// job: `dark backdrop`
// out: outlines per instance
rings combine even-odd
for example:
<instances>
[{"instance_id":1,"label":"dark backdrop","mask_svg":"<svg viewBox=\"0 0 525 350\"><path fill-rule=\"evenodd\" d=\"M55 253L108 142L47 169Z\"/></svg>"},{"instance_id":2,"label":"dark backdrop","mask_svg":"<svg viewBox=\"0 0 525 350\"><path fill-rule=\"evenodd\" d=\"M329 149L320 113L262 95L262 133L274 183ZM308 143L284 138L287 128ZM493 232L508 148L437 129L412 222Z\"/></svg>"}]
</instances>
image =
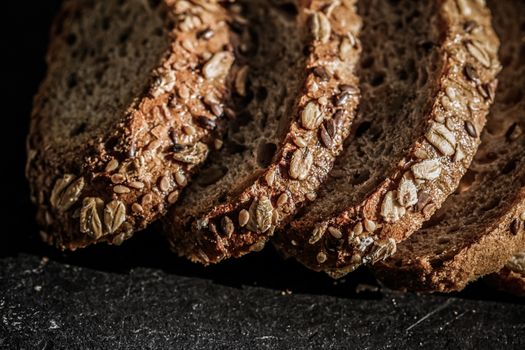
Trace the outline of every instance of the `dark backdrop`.
<instances>
[{"instance_id":1,"label":"dark backdrop","mask_svg":"<svg viewBox=\"0 0 525 350\"><path fill-rule=\"evenodd\" d=\"M382 348L524 348L525 308L519 299L493 291L480 282L474 283L463 292L450 295L423 295L393 292L380 287L369 272L363 269L343 280L334 282L323 275L307 271L292 261L282 261L271 248L238 260L207 268L191 264L170 254L156 225L119 247L97 246L74 252L60 252L38 241L38 229L33 221L34 207L29 203L27 185L24 177L25 143L32 98L45 72L44 58L50 22L59 5L57 0L10 1L2 13L5 42L3 53L8 63L3 65L2 122L4 196L3 228L0 232L0 348L72 349L77 348L287 348L351 347Z\"/></svg>"}]
</instances>

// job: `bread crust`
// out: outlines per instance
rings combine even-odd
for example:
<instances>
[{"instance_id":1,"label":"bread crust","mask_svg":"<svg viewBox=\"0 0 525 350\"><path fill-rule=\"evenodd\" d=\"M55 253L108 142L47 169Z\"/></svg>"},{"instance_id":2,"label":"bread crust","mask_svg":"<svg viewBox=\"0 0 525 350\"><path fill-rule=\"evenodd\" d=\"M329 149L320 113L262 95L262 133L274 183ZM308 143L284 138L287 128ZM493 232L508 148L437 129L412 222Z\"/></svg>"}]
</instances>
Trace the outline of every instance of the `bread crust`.
<instances>
[{"instance_id":1,"label":"bread crust","mask_svg":"<svg viewBox=\"0 0 525 350\"><path fill-rule=\"evenodd\" d=\"M342 142L348 134L355 112L359 96L354 70L360 51L360 44L357 37L360 27L360 20L355 13L355 1L300 1L296 2L298 11L297 22L309 51L306 60L305 77L300 94L296 96L291 114L290 122L286 125L271 164L261 171L255 173L243 183L238 185L241 189L224 203L215 206L209 210L194 213L184 206L174 208L165 221L165 225L172 248L180 255L203 264L215 263L230 257L239 257L247 253L261 249L277 227L283 223L306 202L314 200L317 188L325 178L342 146ZM334 132L329 143L323 136L324 126L303 116L313 103L324 98L324 102L320 104L326 122L334 122ZM324 66L339 73L326 79L315 68Z\"/></svg>"},{"instance_id":2,"label":"bread crust","mask_svg":"<svg viewBox=\"0 0 525 350\"><path fill-rule=\"evenodd\" d=\"M306 266L316 271L323 271L335 278L342 277L362 264L373 263L386 258L395 252L397 244L407 238L422 225L454 190L471 161L479 143L479 133L466 129L469 123L479 130L483 127L496 85L495 77L500 68L496 53L499 43L490 23L490 14L481 2L448 1L439 1L439 18L435 25L439 27L442 40L438 53L443 63L437 93L430 102L432 106L429 114L421 116L427 121L427 127L406 152L403 158L392 172L385 175L381 183L354 204L341 212L333 212L327 218L312 214L297 217L274 238L275 246L286 255L293 257ZM399 193L406 190L417 192L410 195L417 199L415 206L411 200L406 206L399 203ZM464 127L449 128L445 121L449 117L459 117ZM467 63L477 71L479 78L475 82L465 74L465 67ZM454 101L458 93L465 98L468 105L466 114ZM485 51L483 60L474 51L471 43L482 43ZM439 134L450 141L448 146L434 137ZM408 179L417 186L402 188L403 182ZM468 23L477 23L477 30L471 32ZM477 108L471 108L472 104L477 102ZM480 86L487 90L480 92ZM418 178L424 181L413 181Z\"/></svg>"},{"instance_id":3,"label":"bread crust","mask_svg":"<svg viewBox=\"0 0 525 350\"><path fill-rule=\"evenodd\" d=\"M115 1L102 2L86 1L66 1L52 28L50 44L47 57L48 73L35 97L28 140L28 156L26 173L32 192L32 199L37 205L37 220L42 229L41 236L45 241L62 249L74 249L100 242L119 244L166 212L168 206L176 201L179 194L221 134L224 104L229 94L232 76L239 68L235 60L235 50L242 39L229 27L232 20L229 12L216 1L179 2L171 0L160 1L158 5L138 0L122 2L126 8L120 11ZM150 24L159 21L163 24L153 35L163 35L166 43L146 81L139 82L139 89L123 107L102 106L113 111L115 122L110 125L109 130L100 130L83 142L76 142L73 136L70 142L60 144L58 140L64 136L56 135L52 128L55 118L65 118L59 113L54 115L50 106L58 101L55 96L64 89L62 82L69 74L67 62L74 68L75 58L69 58L70 34L79 29L80 23L90 20L107 10L108 19L101 18L102 26L111 26L118 16L130 16L137 12L145 12L149 18L140 30L147 31ZM75 41L88 48L98 29L85 30ZM141 43L130 43L138 50L147 50L147 38Z\"/></svg>"},{"instance_id":4,"label":"bread crust","mask_svg":"<svg viewBox=\"0 0 525 350\"><path fill-rule=\"evenodd\" d=\"M457 194L452 195L425 228L416 233L399 247L398 253L391 258L374 266L378 277L391 287L411 290L449 292L463 289L468 283L488 274L495 273L489 280L499 281L502 287L508 280L510 290L514 289L520 282L515 273L504 268L499 277L496 272L504 267L512 256L525 248L525 136L522 131L525 123L522 113L525 103L522 97L516 97L515 91L522 89L525 66L514 46L523 38L523 2L507 2L488 1L493 14L495 28L502 41L501 56L505 58L505 66L499 78L500 82L493 107L482 137L482 143L468 173L462 181Z\"/></svg>"}]
</instances>

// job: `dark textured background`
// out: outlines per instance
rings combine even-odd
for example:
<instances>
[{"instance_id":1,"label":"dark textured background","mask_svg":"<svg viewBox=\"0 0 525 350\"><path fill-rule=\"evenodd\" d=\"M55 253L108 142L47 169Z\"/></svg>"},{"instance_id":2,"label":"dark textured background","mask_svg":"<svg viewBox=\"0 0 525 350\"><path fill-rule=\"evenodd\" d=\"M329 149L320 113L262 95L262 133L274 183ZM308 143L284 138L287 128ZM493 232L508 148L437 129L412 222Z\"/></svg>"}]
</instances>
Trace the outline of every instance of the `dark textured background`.
<instances>
[{"instance_id":1,"label":"dark textured background","mask_svg":"<svg viewBox=\"0 0 525 350\"><path fill-rule=\"evenodd\" d=\"M387 349L394 348L525 349L525 307L522 300L492 291L480 282L473 284L461 293L450 295L421 295L377 289L377 284L368 271L361 270L345 280L335 282L321 275L307 271L291 261L283 262L270 248L261 253L206 269L176 258L167 249L157 229L153 228L120 247L97 246L74 253L59 252L39 242L23 174L25 138L32 97L45 71L44 56L49 25L59 1L34 0L25 2L9 2L2 13L6 44L3 51L9 62L3 65L4 81L2 130L4 187L3 198L8 210L2 213L3 228L0 234L0 349L118 349L210 348L219 349L242 348L356 348Z\"/></svg>"}]
</instances>

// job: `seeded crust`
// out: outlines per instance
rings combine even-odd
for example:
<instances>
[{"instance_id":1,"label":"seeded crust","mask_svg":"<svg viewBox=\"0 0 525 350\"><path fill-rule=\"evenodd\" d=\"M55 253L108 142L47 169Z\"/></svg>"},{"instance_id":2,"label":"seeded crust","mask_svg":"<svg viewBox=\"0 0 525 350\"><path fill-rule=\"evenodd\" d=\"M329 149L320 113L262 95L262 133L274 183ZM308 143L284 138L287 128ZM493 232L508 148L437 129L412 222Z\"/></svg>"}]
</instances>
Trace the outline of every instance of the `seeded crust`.
<instances>
[{"instance_id":1,"label":"seeded crust","mask_svg":"<svg viewBox=\"0 0 525 350\"><path fill-rule=\"evenodd\" d=\"M487 125L482 135L482 143L469 170L461 182L457 192L450 196L443 206L427 224L399 247L397 255L376 266L378 276L389 285L399 288L416 290L449 292L463 289L467 283L487 274L499 271L515 253L525 250L525 132L525 125L523 88L525 84L524 37L525 3L489 1L489 7L492 11L495 29L502 42L500 55L504 68L498 78L499 86ZM502 277L514 280L515 274L503 269Z\"/></svg>"},{"instance_id":2,"label":"seeded crust","mask_svg":"<svg viewBox=\"0 0 525 350\"><path fill-rule=\"evenodd\" d=\"M313 270L324 272L337 279L363 264L374 263L393 254L398 243L404 240L420 227L455 189L478 147L480 131L483 127L496 85L495 75L500 69L496 53L499 44L490 24L490 14L481 1L426 1L422 2L377 0L358 3L359 14L364 18L361 39L363 45L363 58L358 75L361 81L361 97L360 118L355 122L353 136L348 138L344 151L336 162L328 180L322 186L318 199L304 210L286 227L275 236L275 245L286 256L291 256Z\"/></svg>"},{"instance_id":3,"label":"seeded crust","mask_svg":"<svg viewBox=\"0 0 525 350\"><path fill-rule=\"evenodd\" d=\"M525 297L525 250L511 258L499 272L488 275L484 280L490 285L498 289L521 297Z\"/></svg>"},{"instance_id":4,"label":"seeded crust","mask_svg":"<svg viewBox=\"0 0 525 350\"><path fill-rule=\"evenodd\" d=\"M259 1L243 1L250 28L256 33L259 49L247 64L249 86L244 94L236 92L245 99L233 99L235 112L241 114L240 121L230 125L229 134L222 151L210 156L210 161L182 201L167 217L166 226L173 249L180 255L204 264L215 263L229 257L239 257L251 251L260 251L278 224L286 222L291 215L306 202L315 200L317 187L325 178L342 146L342 141L347 135L354 116L359 94L354 72L360 50L360 44L357 38L361 23L355 12L353 0L339 1Z\"/></svg>"},{"instance_id":5,"label":"seeded crust","mask_svg":"<svg viewBox=\"0 0 525 350\"><path fill-rule=\"evenodd\" d=\"M32 199L38 206L37 219L42 228L42 239L63 249L75 249L96 242L119 244L138 230L165 213L168 205L174 203L197 167L205 158L211 145L217 144L221 129L220 124L234 74L239 68L235 56L242 39L231 26L243 27L233 14L215 0L174 1L116 0L103 1L73 0L66 1L52 29L51 42L47 56L48 72L34 100L28 147L27 176L31 185Z\"/></svg>"}]
</instances>

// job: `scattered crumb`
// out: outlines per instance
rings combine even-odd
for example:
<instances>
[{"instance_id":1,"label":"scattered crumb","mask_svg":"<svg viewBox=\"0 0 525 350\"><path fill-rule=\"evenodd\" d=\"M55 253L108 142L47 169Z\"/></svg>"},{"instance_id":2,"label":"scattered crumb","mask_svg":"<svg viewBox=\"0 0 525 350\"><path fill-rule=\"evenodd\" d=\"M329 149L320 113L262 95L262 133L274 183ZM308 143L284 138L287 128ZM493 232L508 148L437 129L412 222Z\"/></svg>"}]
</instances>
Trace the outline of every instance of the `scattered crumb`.
<instances>
[{"instance_id":1,"label":"scattered crumb","mask_svg":"<svg viewBox=\"0 0 525 350\"><path fill-rule=\"evenodd\" d=\"M42 286L38 285L36 285L35 287L34 285L34 289L36 292L40 292L42 290Z\"/></svg>"},{"instance_id":2,"label":"scattered crumb","mask_svg":"<svg viewBox=\"0 0 525 350\"><path fill-rule=\"evenodd\" d=\"M355 292L358 294L366 292L377 292L379 291L379 287L374 285L366 284L358 284L355 289Z\"/></svg>"}]
</instances>

